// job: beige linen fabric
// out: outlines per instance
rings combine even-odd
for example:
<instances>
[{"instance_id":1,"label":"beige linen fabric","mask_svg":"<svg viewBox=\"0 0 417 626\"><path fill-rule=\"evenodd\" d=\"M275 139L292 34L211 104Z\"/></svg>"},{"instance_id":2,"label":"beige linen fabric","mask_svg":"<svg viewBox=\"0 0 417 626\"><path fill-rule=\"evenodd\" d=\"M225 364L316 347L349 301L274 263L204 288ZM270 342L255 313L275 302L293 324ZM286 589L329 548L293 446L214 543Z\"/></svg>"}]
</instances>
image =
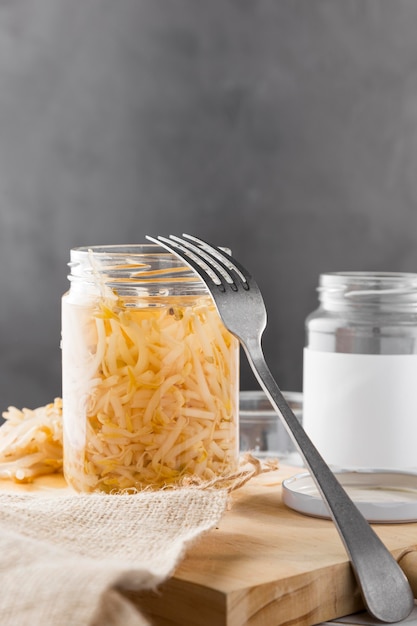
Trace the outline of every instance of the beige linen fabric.
<instances>
[{"instance_id":1,"label":"beige linen fabric","mask_svg":"<svg viewBox=\"0 0 417 626\"><path fill-rule=\"evenodd\" d=\"M172 491L144 492L133 495L99 495L0 494L0 624L6 626L137 626L149 623L123 595L123 589L140 589L153 588L172 574L188 543L217 524L226 508L228 496L227 490L202 490L191 487Z\"/></svg>"}]
</instances>

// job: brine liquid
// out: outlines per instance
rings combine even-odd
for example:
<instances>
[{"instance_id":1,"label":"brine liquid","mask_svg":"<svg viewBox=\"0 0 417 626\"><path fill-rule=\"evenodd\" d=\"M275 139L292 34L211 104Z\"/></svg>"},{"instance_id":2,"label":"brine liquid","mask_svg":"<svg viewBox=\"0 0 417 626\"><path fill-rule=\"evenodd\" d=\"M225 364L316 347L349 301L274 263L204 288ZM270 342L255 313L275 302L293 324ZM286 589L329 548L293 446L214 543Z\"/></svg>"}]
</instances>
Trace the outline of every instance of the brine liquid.
<instances>
[{"instance_id":1,"label":"brine liquid","mask_svg":"<svg viewBox=\"0 0 417 626\"><path fill-rule=\"evenodd\" d=\"M203 481L230 474L237 469L239 444L238 431L238 342L224 327L209 296L175 298L175 304L161 301L155 307L117 299L94 299L87 305L71 301L70 295L63 297L62 332L64 430L64 470L67 481L78 491L100 490L110 492L128 489L158 488L180 483L185 476L194 476Z\"/></svg>"}]
</instances>

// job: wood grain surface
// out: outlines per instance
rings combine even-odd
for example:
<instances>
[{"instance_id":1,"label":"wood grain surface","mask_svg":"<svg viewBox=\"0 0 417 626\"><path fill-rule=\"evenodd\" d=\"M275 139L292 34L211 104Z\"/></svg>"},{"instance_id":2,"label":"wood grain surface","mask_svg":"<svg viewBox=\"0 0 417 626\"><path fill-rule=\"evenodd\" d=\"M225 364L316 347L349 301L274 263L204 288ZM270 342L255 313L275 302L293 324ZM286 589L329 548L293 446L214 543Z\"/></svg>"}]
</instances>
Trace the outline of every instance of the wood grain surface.
<instances>
[{"instance_id":1,"label":"wood grain surface","mask_svg":"<svg viewBox=\"0 0 417 626\"><path fill-rule=\"evenodd\" d=\"M231 494L230 507L217 528L205 534L189 547L175 574L155 591L129 594L130 598L146 612L154 626L308 626L353 613L362 609L363 605L342 543L332 522L303 515L287 508L281 501L281 484L283 479L296 473L299 469L283 467L278 470L254 478L242 488ZM417 523L373 525L374 529L397 559L411 582L415 596L417 591ZM0 489L38 493L46 490L58 496L68 492L62 477L52 476L40 479L31 485L15 485L4 480L0 484Z\"/></svg>"},{"instance_id":2,"label":"wood grain surface","mask_svg":"<svg viewBox=\"0 0 417 626\"><path fill-rule=\"evenodd\" d=\"M284 479L300 470L284 467L279 470L256 478L231 496L232 506L217 528L201 538L189 550L172 578L164 583L156 593L132 594L132 599L148 612L153 624L160 626L246 626L311 625L353 613L362 609L363 605L344 547L332 522L303 515L289 509L281 502L281 484ZM374 529L401 564L412 584L415 595L417 588L417 523L374 525Z\"/></svg>"}]
</instances>

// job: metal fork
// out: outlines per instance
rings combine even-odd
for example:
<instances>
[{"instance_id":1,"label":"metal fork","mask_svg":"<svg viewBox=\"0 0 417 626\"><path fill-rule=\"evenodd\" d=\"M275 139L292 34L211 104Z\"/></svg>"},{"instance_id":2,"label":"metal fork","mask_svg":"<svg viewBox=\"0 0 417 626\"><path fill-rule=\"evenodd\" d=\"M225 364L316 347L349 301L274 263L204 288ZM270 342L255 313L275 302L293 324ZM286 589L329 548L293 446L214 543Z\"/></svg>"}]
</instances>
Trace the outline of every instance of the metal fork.
<instances>
[{"instance_id":1,"label":"metal fork","mask_svg":"<svg viewBox=\"0 0 417 626\"><path fill-rule=\"evenodd\" d=\"M239 339L245 351L252 369L274 408L283 421L299 450L328 508L345 547L362 594L364 604L371 615L383 622L391 623L403 620L411 613L414 603L412 590L401 568L346 493L305 432L284 398L266 363L262 350L261 339L266 326L266 311L262 295L258 286L247 270L221 248L215 247L196 237L184 234L182 238L172 235L165 237L146 237L151 241L160 245L181 259L193 269L207 285L226 328Z\"/></svg>"}]
</instances>

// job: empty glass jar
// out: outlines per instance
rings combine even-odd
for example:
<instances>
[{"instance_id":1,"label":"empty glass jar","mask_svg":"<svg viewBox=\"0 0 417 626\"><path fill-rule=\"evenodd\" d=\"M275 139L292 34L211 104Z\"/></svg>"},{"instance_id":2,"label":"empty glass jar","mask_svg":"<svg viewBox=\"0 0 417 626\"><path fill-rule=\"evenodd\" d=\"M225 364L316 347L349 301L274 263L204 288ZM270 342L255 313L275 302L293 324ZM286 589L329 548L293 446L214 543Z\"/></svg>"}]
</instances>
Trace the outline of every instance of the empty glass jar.
<instances>
[{"instance_id":1,"label":"empty glass jar","mask_svg":"<svg viewBox=\"0 0 417 626\"><path fill-rule=\"evenodd\" d=\"M319 291L320 307L306 319L306 346L304 351L303 418L304 427L328 463L335 466L350 468L373 468L406 469L417 468L417 273L339 272L320 275Z\"/></svg>"},{"instance_id":2,"label":"empty glass jar","mask_svg":"<svg viewBox=\"0 0 417 626\"><path fill-rule=\"evenodd\" d=\"M205 285L190 269L173 255L152 244L131 246L110 246L72 249L71 256L70 290L62 298L63 413L64 427L64 470L67 481L77 490L115 492L128 489L158 488L178 484L187 476L196 477L202 481L229 474L237 468L239 447L238 427L239 359L238 342L224 327Z\"/></svg>"}]
</instances>

